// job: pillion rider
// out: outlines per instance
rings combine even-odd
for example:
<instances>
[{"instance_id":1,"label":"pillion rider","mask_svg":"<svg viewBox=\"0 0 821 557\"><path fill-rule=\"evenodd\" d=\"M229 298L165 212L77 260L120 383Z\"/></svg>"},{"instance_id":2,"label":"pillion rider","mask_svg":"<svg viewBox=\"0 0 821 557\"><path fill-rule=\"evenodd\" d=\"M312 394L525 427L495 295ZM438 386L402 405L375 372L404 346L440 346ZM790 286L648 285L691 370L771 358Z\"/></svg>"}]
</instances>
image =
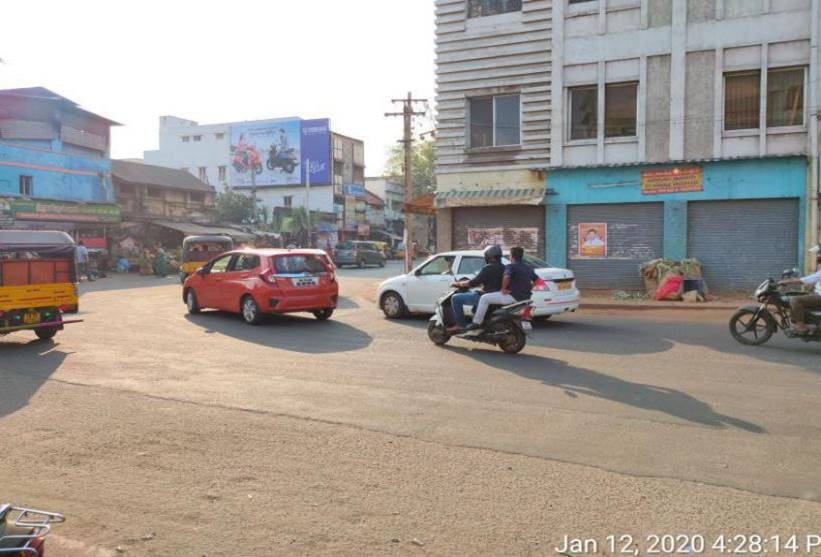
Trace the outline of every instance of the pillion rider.
<instances>
[{"instance_id":1,"label":"pillion rider","mask_svg":"<svg viewBox=\"0 0 821 557\"><path fill-rule=\"evenodd\" d=\"M483 294L498 292L502 289L505 267L502 263L502 250L500 246L494 245L486 248L484 252L485 265L473 279L454 282L452 286L463 288L474 288L482 285L482 292L473 291L455 294L452 298L452 304L456 325L447 329L449 333L457 333L466 329L468 325L464 312L464 306L477 306Z\"/></svg>"}]
</instances>

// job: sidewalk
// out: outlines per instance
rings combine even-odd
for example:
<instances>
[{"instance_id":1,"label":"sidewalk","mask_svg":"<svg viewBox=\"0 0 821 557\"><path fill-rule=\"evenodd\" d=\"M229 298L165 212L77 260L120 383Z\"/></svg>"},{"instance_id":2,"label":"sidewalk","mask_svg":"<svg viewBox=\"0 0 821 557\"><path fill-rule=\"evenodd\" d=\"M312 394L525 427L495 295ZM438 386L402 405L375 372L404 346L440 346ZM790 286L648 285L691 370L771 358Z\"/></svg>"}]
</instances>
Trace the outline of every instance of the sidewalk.
<instances>
[{"instance_id":1,"label":"sidewalk","mask_svg":"<svg viewBox=\"0 0 821 557\"><path fill-rule=\"evenodd\" d=\"M689 303L673 301L657 301L647 298L616 299L615 291L599 290L587 290L581 292L581 309L639 310L710 310L727 311L734 310L742 305L754 303L752 299L741 294L731 295L710 295L708 301L700 303Z\"/></svg>"}]
</instances>

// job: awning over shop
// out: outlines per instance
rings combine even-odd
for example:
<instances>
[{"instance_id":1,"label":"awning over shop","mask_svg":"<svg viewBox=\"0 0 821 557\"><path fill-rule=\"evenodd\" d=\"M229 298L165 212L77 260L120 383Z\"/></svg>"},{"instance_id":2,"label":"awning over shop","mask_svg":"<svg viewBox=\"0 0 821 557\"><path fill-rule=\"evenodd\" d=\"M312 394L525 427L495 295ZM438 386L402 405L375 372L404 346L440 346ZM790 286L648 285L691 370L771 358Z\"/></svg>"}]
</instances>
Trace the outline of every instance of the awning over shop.
<instances>
[{"instance_id":1,"label":"awning over shop","mask_svg":"<svg viewBox=\"0 0 821 557\"><path fill-rule=\"evenodd\" d=\"M457 189L436 193L436 208L442 208L480 206L515 205L542 205L547 192L546 188L519 189L511 188L498 189L466 190Z\"/></svg>"},{"instance_id":2,"label":"awning over shop","mask_svg":"<svg viewBox=\"0 0 821 557\"><path fill-rule=\"evenodd\" d=\"M152 224L165 228L173 230L189 235L226 235L235 239L250 240L254 238L253 234L229 227L209 226L194 223L163 221L153 221Z\"/></svg>"}]
</instances>

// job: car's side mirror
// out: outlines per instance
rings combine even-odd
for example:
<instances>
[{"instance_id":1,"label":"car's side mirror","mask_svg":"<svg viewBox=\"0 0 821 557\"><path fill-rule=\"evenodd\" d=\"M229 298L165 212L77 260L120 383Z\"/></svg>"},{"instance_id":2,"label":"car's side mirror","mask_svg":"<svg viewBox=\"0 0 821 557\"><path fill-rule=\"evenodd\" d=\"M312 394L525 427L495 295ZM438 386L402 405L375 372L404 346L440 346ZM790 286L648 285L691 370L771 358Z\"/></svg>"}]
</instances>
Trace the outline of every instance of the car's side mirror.
<instances>
[{"instance_id":1,"label":"car's side mirror","mask_svg":"<svg viewBox=\"0 0 821 557\"><path fill-rule=\"evenodd\" d=\"M414 271L414 275L418 277L421 276L422 272L422 270L420 269L418 269Z\"/></svg>"},{"instance_id":2,"label":"car's side mirror","mask_svg":"<svg viewBox=\"0 0 821 557\"><path fill-rule=\"evenodd\" d=\"M209 270L203 267L204 268L199 268L196 272L198 275L203 277L209 274Z\"/></svg>"}]
</instances>

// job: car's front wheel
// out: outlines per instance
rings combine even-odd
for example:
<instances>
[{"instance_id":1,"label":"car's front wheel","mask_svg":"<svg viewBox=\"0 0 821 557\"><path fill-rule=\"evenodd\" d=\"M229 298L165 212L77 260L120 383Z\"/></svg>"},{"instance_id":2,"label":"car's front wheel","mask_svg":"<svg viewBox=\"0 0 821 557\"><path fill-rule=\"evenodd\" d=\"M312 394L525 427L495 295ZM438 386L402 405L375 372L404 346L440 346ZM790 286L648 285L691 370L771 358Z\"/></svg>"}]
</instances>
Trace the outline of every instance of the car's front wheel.
<instances>
[{"instance_id":1,"label":"car's front wheel","mask_svg":"<svg viewBox=\"0 0 821 557\"><path fill-rule=\"evenodd\" d=\"M405 304L400 295L395 292L387 292L382 297L380 303L380 307L387 318L392 319L398 319L404 317L407 311Z\"/></svg>"},{"instance_id":2,"label":"car's front wheel","mask_svg":"<svg viewBox=\"0 0 821 557\"><path fill-rule=\"evenodd\" d=\"M262 319L262 314L258 305L251 295L247 295L242 298L241 305L241 313L245 322L250 325L259 325Z\"/></svg>"}]
</instances>

